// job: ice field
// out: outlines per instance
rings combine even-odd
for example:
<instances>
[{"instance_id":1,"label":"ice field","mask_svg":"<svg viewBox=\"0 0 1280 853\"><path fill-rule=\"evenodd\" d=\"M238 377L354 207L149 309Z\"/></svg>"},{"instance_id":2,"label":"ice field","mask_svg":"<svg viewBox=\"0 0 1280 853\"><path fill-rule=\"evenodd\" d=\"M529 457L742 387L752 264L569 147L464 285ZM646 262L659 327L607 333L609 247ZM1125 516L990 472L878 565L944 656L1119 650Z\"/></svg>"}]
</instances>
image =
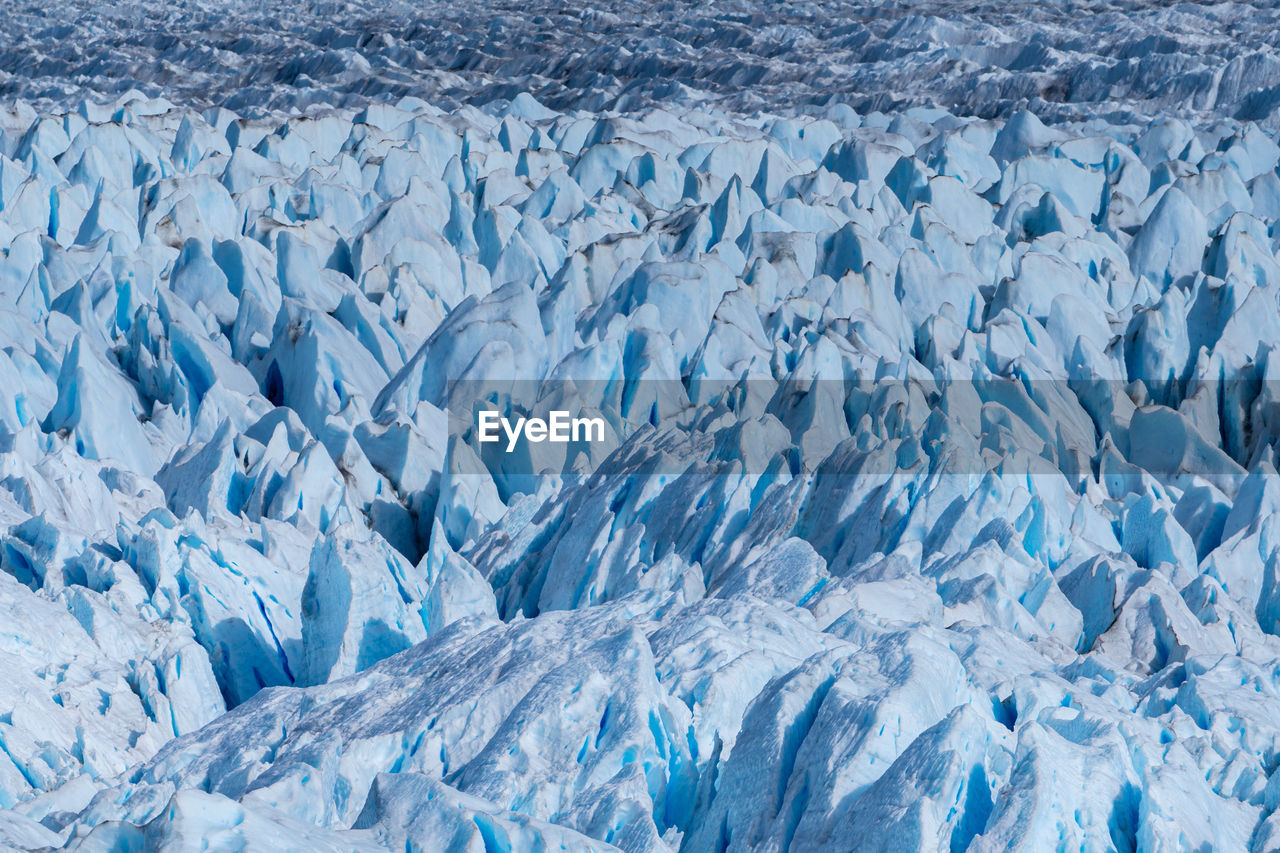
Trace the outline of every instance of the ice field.
<instances>
[{"instance_id":1,"label":"ice field","mask_svg":"<svg viewBox=\"0 0 1280 853\"><path fill-rule=\"evenodd\" d=\"M3 12L13 30L0 52L0 848L22 850L777 851L1272 851L1280 849L1280 119L1278 13L1263 4L598 4L218 3L20 3ZM481 411L526 418L564 410L603 422L599 440L482 442Z\"/></svg>"}]
</instances>

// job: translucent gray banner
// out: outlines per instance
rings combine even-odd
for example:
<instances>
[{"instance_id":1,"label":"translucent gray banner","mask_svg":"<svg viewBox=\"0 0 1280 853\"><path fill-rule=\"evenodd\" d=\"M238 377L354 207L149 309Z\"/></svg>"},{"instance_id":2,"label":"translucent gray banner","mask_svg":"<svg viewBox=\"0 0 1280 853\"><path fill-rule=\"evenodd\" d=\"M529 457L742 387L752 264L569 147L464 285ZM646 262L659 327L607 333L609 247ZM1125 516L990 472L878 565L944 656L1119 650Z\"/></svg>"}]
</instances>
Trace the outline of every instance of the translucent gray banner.
<instances>
[{"instance_id":1,"label":"translucent gray banner","mask_svg":"<svg viewBox=\"0 0 1280 853\"><path fill-rule=\"evenodd\" d=\"M588 476L604 470L618 474L673 475L692 471L757 475L775 472L866 475L924 468L954 474L981 474L994 469L1073 477L1195 477L1233 482L1264 462L1275 465L1275 446L1280 434L1280 383L1239 380L1196 384L1185 393L1154 403L1143 385L1091 379L1029 381L999 377L945 381L918 379L785 380L529 380L459 381L448 388L446 408L450 446L466 445L489 472L506 477L534 475Z\"/></svg>"}]
</instances>

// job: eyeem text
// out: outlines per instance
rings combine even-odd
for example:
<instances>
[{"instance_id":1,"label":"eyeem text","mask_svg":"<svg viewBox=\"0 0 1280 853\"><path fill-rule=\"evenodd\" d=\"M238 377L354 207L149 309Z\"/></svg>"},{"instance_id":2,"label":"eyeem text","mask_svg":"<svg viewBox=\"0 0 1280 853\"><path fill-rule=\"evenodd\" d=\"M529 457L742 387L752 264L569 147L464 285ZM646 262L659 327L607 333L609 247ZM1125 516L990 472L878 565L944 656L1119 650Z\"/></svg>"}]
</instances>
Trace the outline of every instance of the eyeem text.
<instances>
[{"instance_id":1,"label":"eyeem text","mask_svg":"<svg viewBox=\"0 0 1280 853\"><path fill-rule=\"evenodd\" d=\"M537 443L548 441L554 443L564 443L584 441L595 442L604 440L606 423L603 418L572 417L569 411L551 410L546 419L538 417L531 418L519 417L514 422L494 411L482 411L478 413L478 429L479 441L483 443L500 442L504 433L507 439L506 452L513 452L522 434L528 442Z\"/></svg>"}]
</instances>

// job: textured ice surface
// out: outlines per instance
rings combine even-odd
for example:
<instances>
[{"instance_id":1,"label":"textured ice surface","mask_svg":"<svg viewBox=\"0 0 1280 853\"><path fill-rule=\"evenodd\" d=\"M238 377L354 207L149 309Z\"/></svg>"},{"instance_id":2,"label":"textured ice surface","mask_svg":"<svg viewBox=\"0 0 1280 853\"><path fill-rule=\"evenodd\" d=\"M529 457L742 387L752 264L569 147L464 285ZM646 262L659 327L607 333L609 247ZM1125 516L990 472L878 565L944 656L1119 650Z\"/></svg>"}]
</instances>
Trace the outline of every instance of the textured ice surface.
<instances>
[{"instance_id":1,"label":"textured ice surface","mask_svg":"<svg viewBox=\"0 0 1280 853\"><path fill-rule=\"evenodd\" d=\"M158 28L160 7L71 5L64 15L18 3L3 58L9 102L0 124L0 847L73 849L805 851L822 850L1273 850L1280 846L1280 354L1280 150L1271 134L1275 58L1262 6L1125 6L1082 18L1068 5L825 13L815 6L578 11L473 7L198 7ZM493 451L466 428L479 393L494 405L575 405L609 421L600 445ZM225 33L216 49L182 34Z\"/></svg>"},{"instance_id":2,"label":"textured ice surface","mask_svg":"<svg viewBox=\"0 0 1280 853\"><path fill-rule=\"evenodd\" d=\"M0 94L67 104L87 94L118 96L133 88L180 102L253 110L263 106L358 105L370 98L414 96L445 104L482 104L528 91L553 108L618 109L709 98L738 109L790 109L803 104L846 103L861 111L935 105L984 116L1006 115L1030 103L1041 116L1112 121L1174 113L1259 121L1274 127L1280 83L1280 48L1274 5L1264 0L1228 3L1102 2L918 2L709 0L660 4L619 0L592 3L412 0L324 0L302 4L285 0L139 0L132 2L14 0L5 8L6 42L0 49Z\"/></svg>"}]
</instances>

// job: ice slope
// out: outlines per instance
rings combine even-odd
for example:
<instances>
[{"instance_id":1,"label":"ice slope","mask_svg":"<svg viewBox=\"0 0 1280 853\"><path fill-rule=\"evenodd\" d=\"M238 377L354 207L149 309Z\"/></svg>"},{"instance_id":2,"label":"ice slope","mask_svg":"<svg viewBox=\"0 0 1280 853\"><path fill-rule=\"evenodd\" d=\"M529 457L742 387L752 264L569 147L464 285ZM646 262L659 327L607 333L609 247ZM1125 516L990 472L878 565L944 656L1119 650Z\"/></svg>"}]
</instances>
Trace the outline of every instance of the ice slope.
<instances>
[{"instance_id":1,"label":"ice slope","mask_svg":"<svg viewBox=\"0 0 1280 853\"><path fill-rule=\"evenodd\" d=\"M528 95L447 110L413 99L293 116L192 110L137 96L57 113L19 103L0 115L0 656L0 842L21 849L112 850L211 843L251 849L584 850L1273 850L1280 841L1280 581L1277 528L1280 146L1253 122L1046 125L1028 111L990 120L927 110L776 115L705 108L558 112ZM466 428L477 387L505 405L525 392L603 413L611 427L603 445L494 454Z\"/></svg>"}]
</instances>

